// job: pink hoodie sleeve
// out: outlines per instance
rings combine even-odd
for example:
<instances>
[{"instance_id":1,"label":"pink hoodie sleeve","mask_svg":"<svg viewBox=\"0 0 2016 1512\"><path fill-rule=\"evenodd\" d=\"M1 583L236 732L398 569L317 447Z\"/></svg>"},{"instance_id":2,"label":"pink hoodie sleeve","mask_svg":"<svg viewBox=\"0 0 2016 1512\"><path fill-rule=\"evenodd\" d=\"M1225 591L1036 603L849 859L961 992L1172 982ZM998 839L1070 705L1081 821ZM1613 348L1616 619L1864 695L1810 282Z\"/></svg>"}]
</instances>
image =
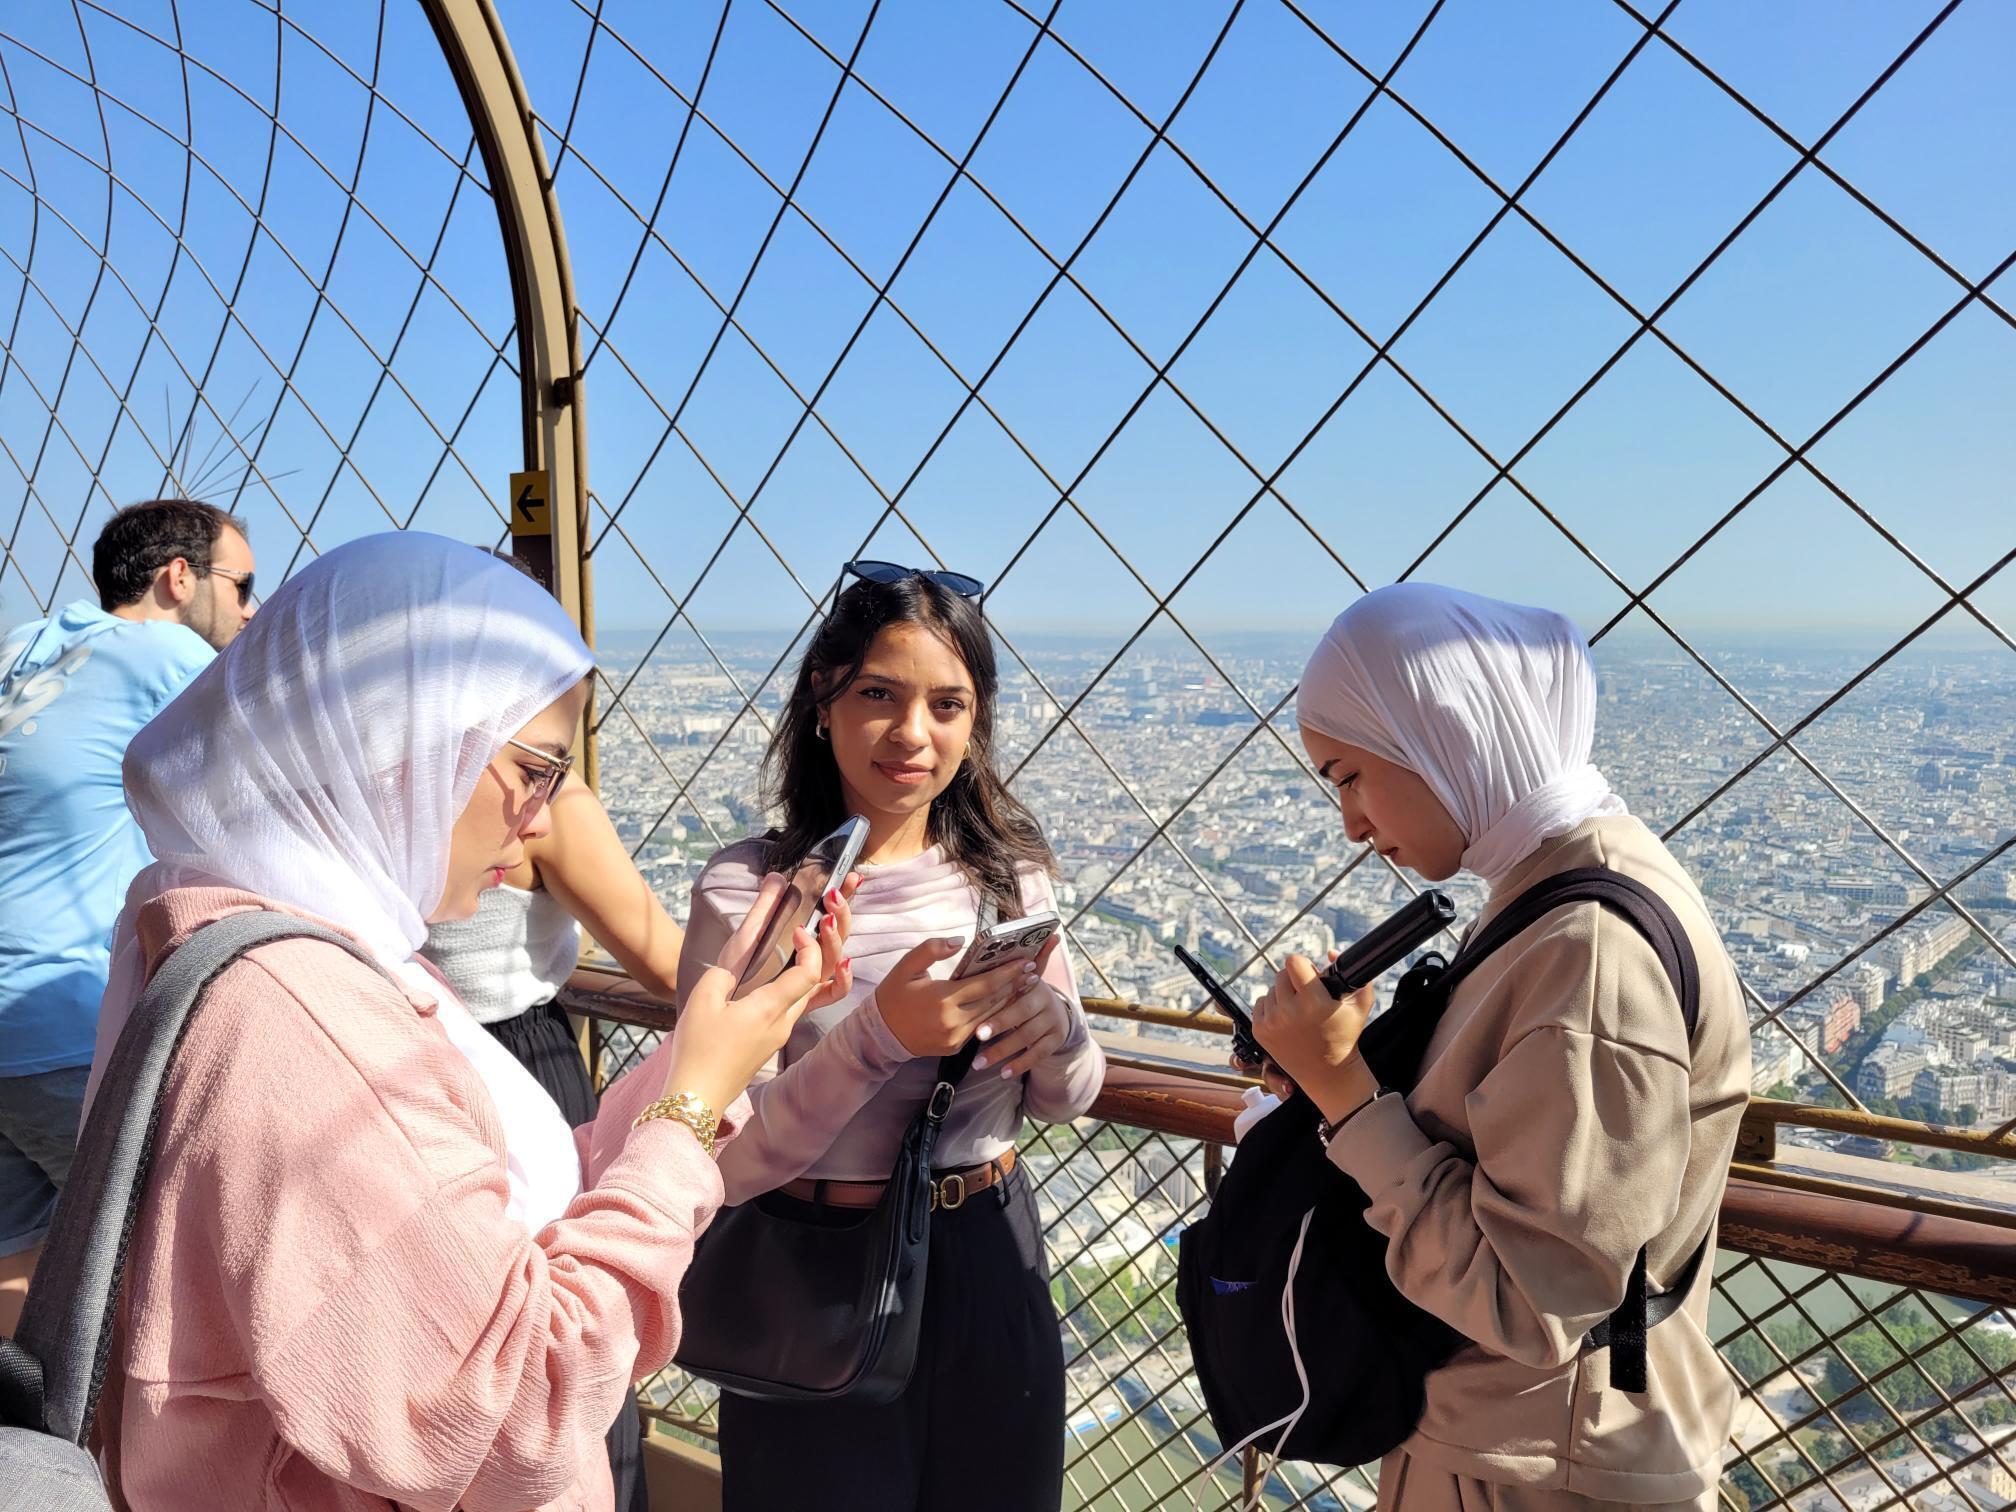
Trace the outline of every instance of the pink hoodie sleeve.
<instances>
[{"instance_id":1,"label":"pink hoodie sleeve","mask_svg":"<svg viewBox=\"0 0 2016 1512\"><path fill-rule=\"evenodd\" d=\"M511 1228L484 1172L438 1194L392 1231L347 1281L255 1360L254 1378L288 1441L332 1477L405 1504L514 1512L559 1498L584 1475L582 1456L596 1451L637 1377L663 1367L679 1340L676 1282L690 1261L694 1240L719 1205L719 1178L687 1130L655 1120L636 1131L619 1160L534 1240Z\"/></svg>"},{"instance_id":2,"label":"pink hoodie sleeve","mask_svg":"<svg viewBox=\"0 0 2016 1512\"><path fill-rule=\"evenodd\" d=\"M286 1443L332 1479L408 1507L523 1512L595 1485L605 1432L638 1378L666 1364L679 1341L678 1283L722 1196L718 1171L683 1125L658 1119L630 1131L620 1107L603 1117L624 1127L563 1217L532 1235L505 1215L508 1188L494 1118L468 1065L431 1025L386 1023L411 1009L377 1007L383 984L339 963L310 1005L245 962L222 978L177 1061L184 1087L159 1222L173 1235L178 1312L190 1328L209 1318L242 1342L251 1390L265 1403ZM259 1025L262 1054L245 1058L214 1042L236 1016ZM337 1011L352 1016L340 1045L322 1028ZM233 1015L230 997L256 1012Z\"/></svg>"}]
</instances>

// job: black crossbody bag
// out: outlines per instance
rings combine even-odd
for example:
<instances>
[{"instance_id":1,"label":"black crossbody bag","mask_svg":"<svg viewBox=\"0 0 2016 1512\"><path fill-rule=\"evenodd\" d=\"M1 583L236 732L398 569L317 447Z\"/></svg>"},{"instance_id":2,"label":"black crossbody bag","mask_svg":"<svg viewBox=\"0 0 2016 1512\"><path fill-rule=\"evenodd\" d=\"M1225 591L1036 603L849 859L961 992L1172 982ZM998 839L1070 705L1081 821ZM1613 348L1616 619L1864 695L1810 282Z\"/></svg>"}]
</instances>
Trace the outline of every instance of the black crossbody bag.
<instances>
[{"instance_id":1,"label":"black crossbody bag","mask_svg":"<svg viewBox=\"0 0 2016 1512\"><path fill-rule=\"evenodd\" d=\"M891 1402L902 1394L914 1370L925 1289L932 1205L932 1160L936 1139L980 1044L971 1040L959 1052L940 1058L933 1092L906 1130L881 1200L856 1221L838 1227L804 1220L765 1204L768 1194L721 1209L698 1243L680 1291L683 1332L674 1363L726 1390L759 1400ZM976 930L994 923L995 905L983 895Z\"/></svg>"}]
</instances>

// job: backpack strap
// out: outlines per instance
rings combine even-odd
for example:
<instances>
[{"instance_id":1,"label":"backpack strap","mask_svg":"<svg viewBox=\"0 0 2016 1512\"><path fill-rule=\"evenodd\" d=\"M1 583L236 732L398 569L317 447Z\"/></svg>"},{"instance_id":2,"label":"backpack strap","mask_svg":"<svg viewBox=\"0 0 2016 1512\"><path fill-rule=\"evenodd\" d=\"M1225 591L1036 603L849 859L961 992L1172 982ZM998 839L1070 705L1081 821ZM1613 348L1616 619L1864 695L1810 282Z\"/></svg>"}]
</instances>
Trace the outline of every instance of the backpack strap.
<instances>
[{"instance_id":1,"label":"backpack strap","mask_svg":"<svg viewBox=\"0 0 2016 1512\"><path fill-rule=\"evenodd\" d=\"M1593 901L1623 916L1650 943L1676 992L1690 1042L1698 1024L1700 976L1689 936L1665 900L1647 886L1607 867L1595 866L1575 869L1550 876L1514 898L1506 908L1465 941L1443 979L1450 990L1488 956L1551 911L1576 902Z\"/></svg>"},{"instance_id":2,"label":"backpack strap","mask_svg":"<svg viewBox=\"0 0 2016 1512\"><path fill-rule=\"evenodd\" d=\"M1506 908L1466 941L1442 980L1449 990L1494 951L1556 908L1590 900L1624 917L1652 947L1676 993L1690 1044L1698 1026L1700 979L1698 963L1688 936L1667 902L1646 885L1604 866L1593 866L1554 874L1514 898ZM1584 1337L1585 1349L1610 1349L1609 1378L1613 1389L1638 1393L1648 1389L1647 1337L1650 1327L1675 1311L1690 1290L1709 1243L1705 1237L1666 1292L1650 1296L1646 1252L1642 1247L1633 1261L1624 1298L1617 1309Z\"/></svg>"},{"instance_id":3,"label":"backpack strap","mask_svg":"<svg viewBox=\"0 0 2016 1512\"><path fill-rule=\"evenodd\" d=\"M15 1339L0 1345L0 1413L11 1423L36 1427L82 1446L88 1436L107 1368L125 1261L151 1170L162 1091L191 1016L211 983L245 952L277 939L305 936L323 940L384 971L360 944L316 923L275 911L259 910L227 916L197 930L157 970L116 1041L82 1130L69 1177L61 1193L39 1268L43 1283L30 1290Z\"/></svg>"}]
</instances>

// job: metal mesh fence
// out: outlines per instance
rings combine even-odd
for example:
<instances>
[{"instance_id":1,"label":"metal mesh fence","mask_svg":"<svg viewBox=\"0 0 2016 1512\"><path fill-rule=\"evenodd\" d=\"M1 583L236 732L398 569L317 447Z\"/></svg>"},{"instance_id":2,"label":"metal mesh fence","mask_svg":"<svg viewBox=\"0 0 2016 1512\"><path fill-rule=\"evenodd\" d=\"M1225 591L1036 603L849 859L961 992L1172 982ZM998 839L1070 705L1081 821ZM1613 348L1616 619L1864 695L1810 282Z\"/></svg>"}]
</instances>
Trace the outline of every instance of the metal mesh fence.
<instances>
[{"instance_id":1,"label":"metal mesh fence","mask_svg":"<svg viewBox=\"0 0 2016 1512\"><path fill-rule=\"evenodd\" d=\"M1364 586L1416 576L1569 608L1597 646L1600 762L1697 875L1735 951L1756 1022L1760 1089L1993 1125L2016 1121L2011 612L2014 219L1998 194L2016 138L1995 69L2013 37L1994 0L1801 11L1693 0L1509 8L1448 0L1371 8L1276 0L1173 6L899 1L656 7L592 0L500 0L570 232L593 460L589 546L602 634L597 726L605 801L675 911L707 853L761 822L753 773L795 654L850 555L974 571L1010 670L999 727L1004 767L1059 849L1071 940L1092 991L1155 1002L1188 997L1165 952L1174 937L1247 981L1378 916L1408 884L1375 856L1350 856L1285 714L1310 633ZM247 513L269 583L307 552L388 523L494 541L521 418L511 291L480 156L420 6L72 2L0 17L0 442L7 454L0 616L11 624L90 590L81 552L113 503L180 488ZM1719 1293L1732 1360L1756 1388L1730 1495L1804 1506L1979 1505L2003 1460L1979 1448L2007 1396L1962 1379L2004 1326L1946 1302L1739 1261ZM1074 1486L1087 1505L1212 1504L1161 1269L1203 1155L1135 1130L1037 1135L1073 1370ZM2001 1200L1992 1174L1905 1171Z\"/></svg>"},{"instance_id":2,"label":"metal mesh fence","mask_svg":"<svg viewBox=\"0 0 2016 1512\"><path fill-rule=\"evenodd\" d=\"M424 16L405 3L323 8L309 16L277 7L79 4L13 7L0 22L0 445L6 448L0 614L10 625L91 590L87 552L98 527L116 505L172 491L211 500L247 518L269 584L313 551L375 529L418 527L491 543L501 536L495 457L512 455L519 421L511 288L497 248L496 217L466 116Z\"/></svg>"},{"instance_id":3,"label":"metal mesh fence","mask_svg":"<svg viewBox=\"0 0 2016 1512\"><path fill-rule=\"evenodd\" d=\"M1849 1104L1878 1010L1929 952L1980 966L1960 987L1996 999L2009 983L2007 779L1928 802L1913 757L1938 741L1872 737L1899 706L1923 716L1925 678L2005 709L2009 527L1988 525L1996 487L1926 509L1870 476L1865 453L1903 438L1883 395L1907 382L1957 398L1963 341L2007 345L2006 244L1942 247L1829 159L1897 123L1879 102L1963 42L1957 6L1890 23L1792 125L1741 87L1745 59L1696 42L1684 8L1563 11L1540 42L1566 61L1505 91L1525 116L1525 151L1457 139L1437 123L1461 54L1506 41L1479 7L1422 6L1378 38L1326 11L1267 0L1196 17L1150 70L1127 54L1127 19L983 5L961 15L985 43L912 5L804 17L779 4L727 5L690 33L645 35L587 4L543 91L561 198L607 241L579 279L598 440L592 537L606 659L599 729L611 800L675 902L706 853L757 823L755 765L794 654L849 554L948 564L989 577L988 614L1012 667L1003 721L1009 769L1065 856L1073 941L1099 992L1152 1000L1181 990L1158 940L1177 931L1248 980L1383 908L1401 883L1384 863L1334 867L1334 819L1283 721L1297 657L1236 630L1281 622L1276 592L1315 625L1367 583L1416 575L1572 603L1606 670L1602 760L1697 869L1739 948L1772 1081ZM1886 317L1827 382L1771 369L1718 325L1729 286L1797 277L1792 238L1880 239ZM1582 165L1624 145L1657 82L1691 111L1676 132L1748 132L1743 163L1652 269L1622 255L1576 195L1622 187ZM1759 541L1779 543L1768 585L1791 625L1841 593L1881 599L1899 634L1809 667L1689 632L1709 585L1747 572ZM1633 532L1565 459L1635 445L1717 454L1706 492L1651 503L1674 518ZM1409 180L1463 180L1469 213L1423 229L1380 201L1366 165L1397 161ZM643 161L595 105L598 88L651 106L672 147ZM1409 277L1374 287L1333 243L1404 230ZM1242 158L1221 123L1271 90L1306 104ZM1092 624L1059 646L1039 610L1061 590ZM1499 382L1539 362L1517 403L1463 373L1465 355ZM1835 1002L1863 998L1870 1030L1844 1047ZM1534 321L1582 328L1543 361ZM957 78L958 109L913 76L938 66ZM1481 303L1483 289L1532 297L1540 316ZM752 599L797 630L747 630ZM609 632L612 603L649 628L627 638ZM1992 452L1986 418L1955 441Z\"/></svg>"},{"instance_id":4,"label":"metal mesh fence","mask_svg":"<svg viewBox=\"0 0 2016 1512\"><path fill-rule=\"evenodd\" d=\"M1720 1495L1726 1507L1855 1512L1886 1507L1997 1509L2016 1502L2016 1320L2008 1311L1905 1284L1846 1274L1853 1252L1816 1235L1806 1264L1725 1251L1719 1258L1709 1328L1742 1394ZM1224 1462L1198 1387L1175 1299L1175 1244L1184 1226L1200 1213L1225 1153L1218 1147L1145 1129L1087 1120L1032 1130L1021 1147L1041 1213L1067 1363L1066 1507L1126 1512L1158 1507L1232 1508L1248 1495L1243 1461ZM1284 1464L1273 1467L1259 1505L1270 1508L1370 1508L1376 1497L1376 1474ZM673 1369L645 1382L641 1395L654 1416L706 1444L714 1434L715 1388ZM655 1040L624 1027L601 1028L605 1071L616 1075Z\"/></svg>"}]
</instances>

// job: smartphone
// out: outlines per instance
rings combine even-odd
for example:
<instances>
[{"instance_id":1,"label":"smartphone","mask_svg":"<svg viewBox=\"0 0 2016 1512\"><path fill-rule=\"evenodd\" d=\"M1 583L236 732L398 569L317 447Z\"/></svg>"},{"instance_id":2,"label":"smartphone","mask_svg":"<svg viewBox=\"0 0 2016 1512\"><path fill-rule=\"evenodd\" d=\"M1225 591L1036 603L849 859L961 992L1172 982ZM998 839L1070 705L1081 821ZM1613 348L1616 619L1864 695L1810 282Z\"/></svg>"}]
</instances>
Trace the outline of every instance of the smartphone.
<instances>
[{"instance_id":1,"label":"smartphone","mask_svg":"<svg viewBox=\"0 0 2016 1512\"><path fill-rule=\"evenodd\" d=\"M785 888L765 920L754 951L737 985L737 995L769 983L782 973L794 959L793 934L800 927L816 931L825 892L844 881L858 859L870 829L866 819L855 815L819 841L793 869Z\"/></svg>"},{"instance_id":2,"label":"smartphone","mask_svg":"<svg viewBox=\"0 0 2016 1512\"><path fill-rule=\"evenodd\" d=\"M1232 1040L1233 1053L1243 1064L1257 1066L1263 1061L1265 1052L1254 1037L1250 1009L1210 969L1178 944L1174 949L1175 954L1197 980L1215 1004L1235 1025Z\"/></svg>"},{"instance_id":3,"label":"smartphone","mask_svg":"<svg viewBox=\"0 0 2016 1512\"><path fill-rule=\"evenodd\" d=\"M1000 922L977 934L952 976L960 979L1015 962L1034 960L1059 927L1059 916L1051 910L1014 920Z\"/></svg>"}]
</instances>

